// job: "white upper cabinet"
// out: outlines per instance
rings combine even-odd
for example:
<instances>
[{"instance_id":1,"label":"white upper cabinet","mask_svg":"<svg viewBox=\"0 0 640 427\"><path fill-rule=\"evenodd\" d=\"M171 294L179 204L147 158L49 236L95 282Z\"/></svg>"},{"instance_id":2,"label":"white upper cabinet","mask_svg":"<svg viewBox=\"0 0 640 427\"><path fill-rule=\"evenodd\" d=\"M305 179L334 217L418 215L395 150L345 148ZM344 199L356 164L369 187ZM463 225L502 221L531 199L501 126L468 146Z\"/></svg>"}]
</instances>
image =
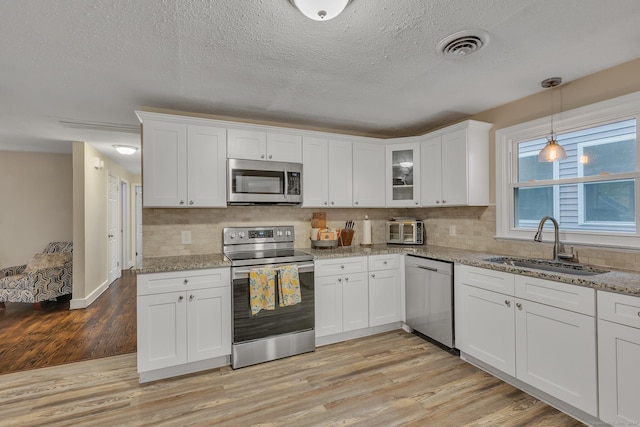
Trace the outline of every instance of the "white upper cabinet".
<instances>
[{"instance_id":1,"label":"white upper cabinet","mask_svg":"<svg viewBox=\"0 0 640 427\"><path fill-rule=\"evenodd\" d=\"M145 207L226 207L226 129L217 127L194 125L175 121L145 120L143 131L143 202Z\"/></svg>"},{"instance_id":2,"label":"white upper cabinet","mask_svg":"<svg viewBox=\"0 0 640 427\"><path fill-rule=\"evenodd\" d=\"M489 151L488 134L491 124L474 121L466 121L461 123L427 135L420 148L421 158L421 205L427 207L477 205L489 205Z\"/></svg>"},{"instance_id":3,"label":"white upper cabinet","mask_svg":"<svg viewBox=\"0 0 640 427\"><path fill-rule=\"evenodd\" d=\"M417 207L420 203L420 188L421 182L420 175L421 171L420 160L420 148L419 143L404 143L400 144L388 144L386 147L386 205L390 207Z\"/></svg>"},{"instance_id":4,"label":"white upper cabinet","mask_svg":"<svg viewBox=\"0 0 640 427\"><path fill-rule=\"evenodd\" d=\"M328 183L328 140L319 138L305 137L303 141L304 145L303 154L303 206L308 207L328 207Z\"/></svg>"},{"instance_id":5,"label":"white upper cabinet","mask_svg":"<svg viewBox=\"0 0 640 427\"><path fill-rule=\"evenodd\" d=\"M305 137L303 155L303 207L351 207L353 203L352 198L353 179L352 174L352 145L351 141L329 140L323 138Z\"/></svg>"},{"instance_id":6,"label":"white upper cabinet","mask_svg":"<svg viewBox=\"0 0 640 427\"><path fill-rule=\"evenodd\" d=\"M274 133L257 130L237 129L228 129L228 145L227 152L229 158L241 159L274 161L302 163L302 137L299 135L283 133Z\"/></svg>"},{"instance_id":7,"label":"white upper cabinet","mask_svg":"<svg viewBox=\"0 0 640 427\"><path fill-rule=\"evenodd\" d=\"M353 207L384 207L386 202L385 192L385 146L372 143L366 143L357 142L353 144Z\"/></svg>"},{"instance_id":8,"label":"white upper cabinet","mask_svg":"<svg viewBox=\"0 0 640 427\"><path fill-rule=\"evenodd\" d=\"M328 174L329 182L329 207L351 207L353 204L353 177L352 172L353 168L352 145L351 141L329 140L328 144L329 154L329 170Z\"/></svg>"},{"instance_id":9,"label":"white upper cabinet","mask_svg":"<svg viewBox=\"0 0 640 427\"><path fill-rule=\"evenodd\" d=\"M187 129L187 179L188 207L226 207L226 129L213 127L189 125Z\"/></svg>"}]
</instances>

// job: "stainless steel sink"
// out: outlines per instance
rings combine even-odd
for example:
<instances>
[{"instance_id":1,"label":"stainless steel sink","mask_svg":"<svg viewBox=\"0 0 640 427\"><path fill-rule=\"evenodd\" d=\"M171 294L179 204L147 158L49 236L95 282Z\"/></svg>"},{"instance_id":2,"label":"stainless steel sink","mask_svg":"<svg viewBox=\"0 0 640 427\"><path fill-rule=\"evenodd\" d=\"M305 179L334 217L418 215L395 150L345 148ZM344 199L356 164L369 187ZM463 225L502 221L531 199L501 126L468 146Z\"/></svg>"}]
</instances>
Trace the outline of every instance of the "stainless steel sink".
<instances>
[{"instance_id":1,"label":"stainless steel sink","mask_svg":"<svg viewBox=\"0 0 640 427\"><path fill-rule=\"evenodd\" d=\"M565 263L548 260L532 259L508 257L493 257L485 259L487 261L514 267L520 267L538 270L561 273L565 274L583 276L593 276L609 272L609 270L600 269L580 264Z\"/></svg>"}]
</instances>

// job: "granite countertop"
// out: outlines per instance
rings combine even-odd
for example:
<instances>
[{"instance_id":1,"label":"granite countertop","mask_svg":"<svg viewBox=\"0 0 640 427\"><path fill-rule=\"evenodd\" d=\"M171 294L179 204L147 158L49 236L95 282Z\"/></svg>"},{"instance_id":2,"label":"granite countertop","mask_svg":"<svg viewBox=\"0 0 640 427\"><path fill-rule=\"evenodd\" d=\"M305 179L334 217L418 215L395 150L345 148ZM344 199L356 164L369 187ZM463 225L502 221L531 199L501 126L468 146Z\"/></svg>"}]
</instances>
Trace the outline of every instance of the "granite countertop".
<instances>
[{"instance_id":1,"label":"granite countertop","mask_svg":"<svg viewBox=\"0 0 640 427\"><path fill-rule=\"evenodd\" d=\"M340 247L333 249L297 248L312 255L315 260L360 256L392 254L409 254L444 261L535 277L603 290L640 296L640 273L620 270L614 270L593 276L579 276L500 264L485 260L500 255L498 254L436 246L409 246L387 245L382 244L368 247L358 246ZM231 267L231 262L222 254L210 254L208 255L198 255L145 258L142 267L137 269L137 273L150 273L224 267Z\"/></svg>"},{"instance_id":2,"label":"granite countertop","mask_svg":"<svg viewBox=\"0 0 640 427\"><path fill-rule=\"evenodd\" d=\"M138 274L189 270L200 269L226 267L230 267L231 263L222 253L216 254L179 256L143 258L142 266L136 269Z\"/></svg>"},{"instance_id":3,"label":"granite countertop","mask_svg":"<svg viewBox=\"0 0 640 427\"><path fill-rule=\"evenodd\" d=\"M358 256L388 254L394 253L415 255L427 258L507 272L594 288L598 290L603 290L640 296L640 273L628 271L614 270L593 276L579 276L501 264L488 261L486 259L501 255L498 254L436 246L408 246L374 245L370 247L355 246L351 247L339 247L335 249L310 249L306 248L301 250L311 253L315 259L327 259L351 256Z\"/></svg>"}]
</instances>

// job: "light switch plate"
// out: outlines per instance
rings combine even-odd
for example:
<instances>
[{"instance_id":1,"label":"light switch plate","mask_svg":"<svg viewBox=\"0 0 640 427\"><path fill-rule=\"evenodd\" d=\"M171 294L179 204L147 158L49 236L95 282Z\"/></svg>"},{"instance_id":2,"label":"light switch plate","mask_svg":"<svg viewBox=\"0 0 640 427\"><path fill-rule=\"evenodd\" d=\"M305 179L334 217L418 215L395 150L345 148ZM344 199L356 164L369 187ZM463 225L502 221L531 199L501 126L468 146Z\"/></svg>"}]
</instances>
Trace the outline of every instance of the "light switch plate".
<instances>
[{"instance_id":1,"label":"light switch plate","mask_svg":"<svg viewBox=\"0 0 640 427\"><path fill-rule=\"evenodd\" d=\"M192 243L191 238L191 231L189 230L184 230L182 231L181 232L181 236L182 244L190 244Z\"/></svg>"}]
</instances>

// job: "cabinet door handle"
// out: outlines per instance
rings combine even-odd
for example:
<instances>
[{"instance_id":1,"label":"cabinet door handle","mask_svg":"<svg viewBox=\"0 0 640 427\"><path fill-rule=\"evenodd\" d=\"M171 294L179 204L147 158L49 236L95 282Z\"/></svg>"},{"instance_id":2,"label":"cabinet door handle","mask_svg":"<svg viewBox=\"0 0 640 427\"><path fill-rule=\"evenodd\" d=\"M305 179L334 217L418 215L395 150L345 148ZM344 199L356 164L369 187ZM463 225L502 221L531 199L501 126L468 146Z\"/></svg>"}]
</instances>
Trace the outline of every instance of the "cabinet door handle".
<instances>
[{"instance_id":1,"label":"cabinet door handle","mask_svg":"<svg viewBox=\"0 0 640 427\"><path fill-rule=\"evenodd\" d=\"M509 307L511 303L509 300L505 300L504 303L505 301L505 305Z\"/></svg>"},{"instance_id":2,"label":"cabinet door handle","mask_svg":"<svg viewBox=\"0 0 640 427\"><path fill-rule=\"evenodd\" d=\"M186 285L189 283L188 279L184 279L183 284Z\"/></svg>"},{"instance_id":3,"label":"cabinet door handle","mask_svg":"<svg viewBox=\"0 0 640 427\"><path fill-rule=\"evenodd\" d=\"M348 281L350 279L347 277L345 277L345 281Z\"/></svg>"},{"instance_id":4,"label":"cabinet door handle","mask_svg":"<svg viewBox=\"0 0 640 427\"><path fill-rule=\"evenodd\" d=\"M189 205L193 205L194 203L193 199L192 201L191 199L189 202Z\"/></svg>"},{"instance_id":5,"label":"cabinet door handle","mask_svg":"<svg viewBox=\"0 0 640 427\"><path fill-rule=\"evenodd\" d=\"M415 205L419 205L419 201L418 203L416 200Z\"/></svg>"},{"instance_id":6,"label":"cabinet door handle","mask_svg":"<svg viewBox=\"0 0 640 427\"><path fill-rule=\"evenodd\" d=\"M190 295L189 297L189 301L193 301L194 297L194 295Z\"/></svg>"},{"instance_id":7,"label":"cabinet door handle","mask_svg":"<svg viewBox=\"0 0 640 427\"><path fill-rule=\"evenodd\" d=\"M263 154L261 154L260 158L263 159L265 158L265 155Z\"/></svg>"},{"instance_id":8,"label":"cabinet door handle","mask_svg":"<svg viewBox=\"0 0 640 427\"><path fill-rule=\"evenodd\" d=\"M346 267L343 265L340 266L342 270L343 269Z\"/></svg>"},{"instance_id":9,"label":"cabinet door handle","mask_svg":"<svg viewBox=\"0 0 640 427\"><path fill-rule=\"evenodd\" d=\"M370 277L375 278L375 273L370 275L372 276Z\"/></svg>"},{"instance_id":10,"label":"cabinet door handle","mask_svg":"<svg viewBox=\"0 0 640 427\"><path fill-rule=\"evenodd\" d=\"M180 297L179 295L178 302L182 302L184 298L185 297L181 295Z\"/></svg>"},{"instance_id":11,"label":"cabinet door handle","mask_svg":"<svg viewBox=\"0 0 640 427\"><path fill-rule=\"evenodd\" d=\"M442 200L442 203L445 204L446 202L446 200Z\"/></svg>"},{"instance_id":12,"label":"cabinet door handle","mask_svg":"<svg viewBox=\"0 0 640 427\"><path fill-rule=\"evenodd\" d=\"M355 205L359 205L358 204L357 200L356 202L354 202Z\"/></svg>"},{"instance_id":13,"label":"cabinet door handle","mask_svg":"<svg viewBox=\"0 0 640 427\"><path fill-rule=\"evenodd\" d=\"M334 205L334 201L331 201L331 205Z\"/></svg>"},{"instance_id":14,"label":"cabinet door handle","mask_svg":"<svg viewBox=\"0 0 640 427\"><path fill-rule=\"evenodd\" d=\"M386 265L388 264L388 261L384 260L386 261L383 261L383 264Z\"/></svg>"},{"instance_id":15,"label":"cabinet door handle","mask_svg":"<svg viewBox=\"0 0 640 427\"><path fill-rule=\"evenodd\" d=\"M270 159L272 159L272 155L271 154L267 157Z\"/></svg>"},{"instance_id":16,"label":"cabinet door handle","mask_svg":"<svg viewBox=\"0 0 640 427\"><path fill-rule=\"evenodd\" d=\"M338 282L342 282L342 278L338 278Z\"/></svg>"},{"instance_id":17,"label":"cabinet door handle","mask_svg":"<svg viewBox=\"0 0 640 427\"><path fill-rule=\"evenodd\" d=\"M184 205L185 201L184 203L184 200L180 200L179 204L182 205Z\"/></svg>"},{"instance_id":18,"label":"cabinet door handle","mask_svg":"<svg viewBox=\"0 0 640 427\"><path fill-rule=\"evenodd\" d=\"M640 311L637 313L640 318Z\"/></svg>"},{"instance_id":19,"label":"cabinet door handle","mask_svg":"<svg viewBox=\"0 0 640 427\"><path fill-rule=\"evenodd\" d=\"M516 307L519 309L522 309L522 304L520 303L516 303Z\"/></svg>"}]
</instances>

